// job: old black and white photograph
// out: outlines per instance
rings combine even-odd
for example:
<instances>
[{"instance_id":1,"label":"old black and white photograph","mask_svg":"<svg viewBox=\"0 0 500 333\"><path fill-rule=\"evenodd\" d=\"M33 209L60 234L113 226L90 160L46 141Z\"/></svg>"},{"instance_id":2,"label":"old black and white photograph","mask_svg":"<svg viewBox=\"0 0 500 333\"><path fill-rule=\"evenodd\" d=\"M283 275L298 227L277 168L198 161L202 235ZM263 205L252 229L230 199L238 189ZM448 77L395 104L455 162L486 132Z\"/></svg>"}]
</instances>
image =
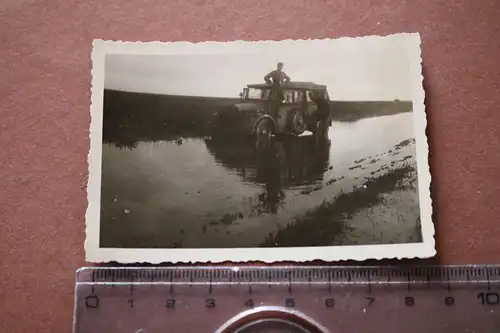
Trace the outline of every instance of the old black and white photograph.
<instances>
[{"instance_id":1,"label":"old black and white photograph","mask_svg":"<svg viewBox=\"0 0 500 333\"><path fill-rule=\"evenodd\" d=\"M95 40L92 56L91 146L89 156L89 169L86 253L89 262L180 262L352 260L427 257L435 255L430 186L420 39L418 34L404 33L395 35L315 40L245 42L163 43L120 42Z\"/></svg>"}]
</instances>

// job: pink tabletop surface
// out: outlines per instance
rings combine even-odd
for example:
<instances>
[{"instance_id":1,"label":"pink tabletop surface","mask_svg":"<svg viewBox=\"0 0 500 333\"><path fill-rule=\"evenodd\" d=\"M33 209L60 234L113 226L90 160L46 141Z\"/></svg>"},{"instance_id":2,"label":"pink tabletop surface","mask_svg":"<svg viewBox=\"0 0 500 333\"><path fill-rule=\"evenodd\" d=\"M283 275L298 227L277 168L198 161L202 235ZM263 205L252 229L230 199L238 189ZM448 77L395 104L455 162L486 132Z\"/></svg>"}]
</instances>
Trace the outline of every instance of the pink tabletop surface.
<instances>
[{"instance_id":1,"label":"pink tabletop surface","mask_svg":"<svg viewBox=\"0 0 500 333\"><path fill-rule=\"evenodd\" d=\"M162 0L148 1L2 0L0 6L0 167L0 332L71 332L74 274L77 268L84 265L84 216L86 208L87 156L89 147L90 51L94 38L139 41L178 41L286 39L322 38L420 31L422 38L431 169L439 262L446 264L495 263L500 260L500 181L500 18L500 7L497 0L456 1L379 1L315 0L261 1L223 0L201 1Z\"/></svg>"}]
</instances>

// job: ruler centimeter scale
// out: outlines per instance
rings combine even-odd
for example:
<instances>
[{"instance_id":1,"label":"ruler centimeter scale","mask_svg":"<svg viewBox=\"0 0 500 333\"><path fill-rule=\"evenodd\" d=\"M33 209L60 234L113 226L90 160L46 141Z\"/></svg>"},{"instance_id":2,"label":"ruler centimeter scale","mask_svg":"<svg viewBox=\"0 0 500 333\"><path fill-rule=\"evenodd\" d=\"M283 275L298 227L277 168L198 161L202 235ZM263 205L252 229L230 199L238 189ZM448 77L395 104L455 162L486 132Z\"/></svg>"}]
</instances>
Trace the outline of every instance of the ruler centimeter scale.
<instances>
[{"instance_id":1,"label":"ruler centimeter scale","mask_svg":"<svg viewBox=\"0 0 500 333\"><path fill-rule=\"evenodd\" d=\"M76 282L74 333L169 333L270 333L399 332L417 333L430 332L500 332L500 266L376 266L327 266L225 266L193 267L83 268L77 271Z\"/></svg>"}]
</instances>

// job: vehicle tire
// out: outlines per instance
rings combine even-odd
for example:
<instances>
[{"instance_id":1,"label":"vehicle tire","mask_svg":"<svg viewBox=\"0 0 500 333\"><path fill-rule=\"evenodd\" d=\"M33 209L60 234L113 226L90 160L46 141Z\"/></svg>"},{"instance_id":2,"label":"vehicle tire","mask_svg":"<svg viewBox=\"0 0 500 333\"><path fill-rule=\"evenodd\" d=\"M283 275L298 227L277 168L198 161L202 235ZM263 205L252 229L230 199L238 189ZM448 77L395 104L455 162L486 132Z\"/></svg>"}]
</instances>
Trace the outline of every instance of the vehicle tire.
<instances>
[{"instance_id":1,"label":"vehicle tire","mask_svg":"<svg viewBox=\"0 0 500 333\"><path fill-rule=\"evenodd\" d=\"M267 118L263 118L258 121L255 127L254 134L259 138L271 138L271 137L275 130L274 125L271 119Z\"/></svg>"},{"instance_id":2,"label":"vehicle tire","mask_svg":"<svg viewBox=\"0 0 500 333\"><path fill-rule=\"evenodd\" d=\"M296 135L300 135L301 134L306 130L307 126L305 118L303 112L299 109L294 109L290 111L290 112L288 120L288 128L290 132Z\"/></svg>"}]
</instances>

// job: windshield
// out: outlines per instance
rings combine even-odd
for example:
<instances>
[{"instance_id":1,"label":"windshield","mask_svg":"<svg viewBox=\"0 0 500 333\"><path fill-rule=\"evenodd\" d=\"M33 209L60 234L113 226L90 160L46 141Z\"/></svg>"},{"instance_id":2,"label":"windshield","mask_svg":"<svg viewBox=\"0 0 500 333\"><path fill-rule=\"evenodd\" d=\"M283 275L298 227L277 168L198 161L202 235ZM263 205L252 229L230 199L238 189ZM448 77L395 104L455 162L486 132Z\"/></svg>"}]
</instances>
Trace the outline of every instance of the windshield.
<instances>
[{"instance_id":1,"label":"windshield","mask_svg":"<svg viewBox=\"0 0 500 333\"><path fill-rule=\"evenodd\" d=\"M283 102L287 104L293 104L294 102L294 96L296 102L295 92L291 90L285 90L281 92L281 96L283 97ZM279 98L279 92L276 90L266 89L263 94L263 98L266 99L272 99Z\"/></svg>"},{"instance_id":2,"label":"windshield","mask_svg":"<svg viewBox=\"0 0 500 333\"><path fill-rule=\"evenodd\" d=\"M245 99L267 99L269 96L270 89L269 91L269 89L265 89L249 88L246 93Z\"/></svg>"}]
</instances>

